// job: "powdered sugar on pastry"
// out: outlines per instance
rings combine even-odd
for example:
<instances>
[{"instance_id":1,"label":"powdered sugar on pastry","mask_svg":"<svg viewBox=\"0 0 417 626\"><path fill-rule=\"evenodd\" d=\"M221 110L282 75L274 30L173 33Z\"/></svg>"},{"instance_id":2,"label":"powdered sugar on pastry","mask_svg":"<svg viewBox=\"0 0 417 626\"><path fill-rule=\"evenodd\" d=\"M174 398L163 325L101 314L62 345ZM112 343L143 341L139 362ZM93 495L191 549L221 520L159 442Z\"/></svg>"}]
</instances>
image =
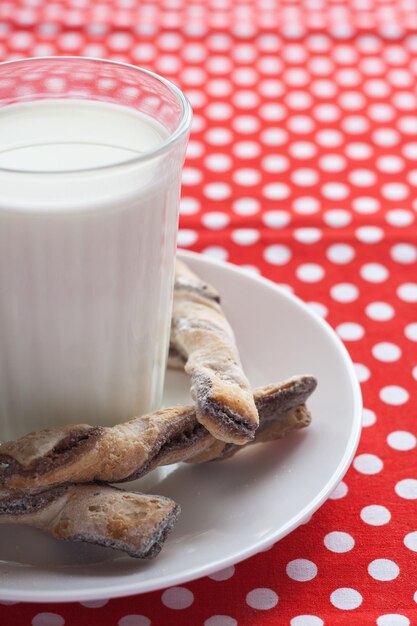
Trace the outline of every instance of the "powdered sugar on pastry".
<instances>
[{"instance_id":1,"label":"powdered sugar on pastry","mask_svg":"<svg viewBox=\"0 0 417 626\"><path fill-rule=\"evenodd\" d=\"M196 405L196 415L199 422L204 425L216 439L241 445L253 439L259 420L249 383L243 371L232 329L221 308L219 295L217 291L198 277L182 262L177 260L171 334L171 356L177 364L183 359L185 372L191 377L191 393Z\"/></svg>"}]
</instances>

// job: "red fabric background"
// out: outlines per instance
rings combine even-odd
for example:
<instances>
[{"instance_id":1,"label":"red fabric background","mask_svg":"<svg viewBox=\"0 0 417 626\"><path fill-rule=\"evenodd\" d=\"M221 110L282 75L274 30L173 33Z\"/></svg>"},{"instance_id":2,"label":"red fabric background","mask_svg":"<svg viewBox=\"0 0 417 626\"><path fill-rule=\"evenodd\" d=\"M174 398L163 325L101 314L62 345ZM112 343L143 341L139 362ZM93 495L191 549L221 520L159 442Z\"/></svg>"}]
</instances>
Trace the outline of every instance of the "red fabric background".
<instances>
[{"instance_id":1,"label":"red fabric background","mask_svg":"<svg viewBox=\"0 0 417 626\"><path fill-rule=\"evenodd\" d=\"M195 116L184 176L179 245L242 265L292 289L296 294L316 308L341 335L356 365L363 391L366 423L355 462L335 495L308 522L270 549L223 573L221 581L208 577L182 586L192 593L190 607L178 609L166 607L162 591L99 603L95 608L75 603L55 605L1 605L0 623L39 626L98 624L102 626L269 626L284 625L295 626L405 626L417 623L417 533L417 496L416 417L417 342L417 203L415 197L417 182L417 8L413 0L308 1L236 0L138 2L134 0L69 1L18 0L0 3L0 60L31 56L62 54L100 56L137 64L164 74L184 89L193 104ZM341 608L334 591L345 588L357 591L362 599L358 608ZM289 563L301 559L296 570L318 572L310 581L293 580ZM361 511L371 505L379 505L379 526L365 522ZM381 582L371 562L387 558L381 567L395 578ZM261 608L263 593L247 594L260 588L277 602L272 608ZM334 531L348 534L333 539L333 550L325 546ZM334 552L335 544L352 548L344 552Z\"/></svg>"}]
</instances>

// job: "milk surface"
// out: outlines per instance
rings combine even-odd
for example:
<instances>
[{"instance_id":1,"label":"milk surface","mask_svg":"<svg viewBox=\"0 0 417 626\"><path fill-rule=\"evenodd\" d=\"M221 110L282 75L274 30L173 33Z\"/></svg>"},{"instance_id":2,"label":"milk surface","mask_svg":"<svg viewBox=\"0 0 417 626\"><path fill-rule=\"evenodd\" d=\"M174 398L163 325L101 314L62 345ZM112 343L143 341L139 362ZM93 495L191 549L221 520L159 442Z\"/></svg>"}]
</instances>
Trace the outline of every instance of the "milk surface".
<instances>
[{"instance_id":1,"label":"milk surface","mask_svg":"<svg viewBox=\"0 0 417 626\"><path fill-rule=\"evenodd\" d=\"M167 132L150 118L131 109L108 103L88 101L46 100L40 102L10 105L0 109L0 439L5 440L45 426L57 426L67 423L113 424L156 408L160 402L168 343L179 190L179 163L170 167L162 166L159 158L141 164L139 156L157 149L165 140Z\"/></svg>"}]
</instances>

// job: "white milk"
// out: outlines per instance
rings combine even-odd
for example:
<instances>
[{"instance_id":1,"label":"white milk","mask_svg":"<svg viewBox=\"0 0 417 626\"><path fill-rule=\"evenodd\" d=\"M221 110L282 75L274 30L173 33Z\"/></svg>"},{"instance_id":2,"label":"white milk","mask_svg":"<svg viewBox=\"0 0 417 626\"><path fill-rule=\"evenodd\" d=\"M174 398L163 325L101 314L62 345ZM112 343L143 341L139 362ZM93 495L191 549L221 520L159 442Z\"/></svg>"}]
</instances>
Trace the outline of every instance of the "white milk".
<instances>
[{"instance_id":1,"label":"white milk","mask_svg":"<svg viewBox=\"0 0 417 626\"><path fill-rule=\"evenodd\" d=\"M173 260L176 234L180 163L162 169L160 160L125 163L159 146L167 136L164 129L142 114L121 106L89 101L46 100L42 102L10 105L0 109L0 440L12 438L41 427L69 423L112 424L155 408L160 403L169 335ZM119 163L117 167L85 171Z\"/></svg>"}]
</instances>

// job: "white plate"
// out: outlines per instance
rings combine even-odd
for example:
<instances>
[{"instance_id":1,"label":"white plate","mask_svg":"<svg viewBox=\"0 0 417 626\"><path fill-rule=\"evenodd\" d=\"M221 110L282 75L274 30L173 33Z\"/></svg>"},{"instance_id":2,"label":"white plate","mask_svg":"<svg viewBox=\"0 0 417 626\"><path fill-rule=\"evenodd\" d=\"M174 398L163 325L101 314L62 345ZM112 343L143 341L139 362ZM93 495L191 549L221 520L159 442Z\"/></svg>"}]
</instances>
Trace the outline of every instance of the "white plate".
<instances>
[{"instance_id":1,"label":"white plate","mask_svg":"<svg viewBox=\"0 0 417 626\"><path fill-rule=\"evenodd\" d=\"M361 395L352 364L344 347L333 331L303 303L266 280L249 275L235 267L191 253L180 254L202 277L214 284L222 292L224 308L234 327L243 362L250 381L255 386L281 380L295 374L313 373L320 382L309 403L314 418L311 427L282 441L253 447L243 451L228 461L193 467L182 465L159 469L134 484L137 489L171 497L182 506L181 518L155 561L141 562L105 548L56 541L33 529L21 527L3 526L0 533L0 599L19 601L80 601L141 593L183 583L231 565L260 551L292 531L321 505L346 472L355 452L360 435ZM189 402L187 377L179 372L168 372L164 404Z\"/></svg>"}]
</instances>

